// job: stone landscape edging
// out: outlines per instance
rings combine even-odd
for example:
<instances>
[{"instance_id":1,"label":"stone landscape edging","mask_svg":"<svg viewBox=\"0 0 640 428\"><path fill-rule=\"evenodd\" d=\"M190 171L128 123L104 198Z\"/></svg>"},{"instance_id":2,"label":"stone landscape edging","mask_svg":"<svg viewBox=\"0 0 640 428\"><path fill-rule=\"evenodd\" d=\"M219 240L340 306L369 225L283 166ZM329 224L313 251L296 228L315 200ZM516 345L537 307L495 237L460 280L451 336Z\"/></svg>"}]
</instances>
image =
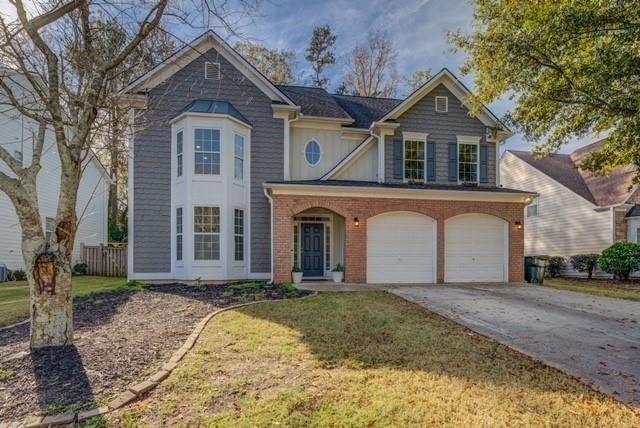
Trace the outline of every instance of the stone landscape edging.
<instances>
[{"instance_id":1,"label":"stone landscape edging","mask_svg":"<svg viewBox=\"0 0 640 428\"><path fill-rule=\"evenodd\" d=\"M142 382L129 386L127 390L121 393L114 399L104 406L84 411L72 413L66 413L44 416L31 415L26 417L23 422L0 423L0 428L22 427L27 428L48 427L82 422L98 416L101 416L122 408L131 403L140 399L167 378L180 362L193 347L210 320L221 313L248 306L265 303L280 302L292 300L300 300L316 296L319 292L315 291L308 295L300 297L287 299L276 299L262 300L234 305L219 309L205 316L195 327L193 331L180 348L174 352L171 358L155 373Z\"/></svg>"}]
</instances>

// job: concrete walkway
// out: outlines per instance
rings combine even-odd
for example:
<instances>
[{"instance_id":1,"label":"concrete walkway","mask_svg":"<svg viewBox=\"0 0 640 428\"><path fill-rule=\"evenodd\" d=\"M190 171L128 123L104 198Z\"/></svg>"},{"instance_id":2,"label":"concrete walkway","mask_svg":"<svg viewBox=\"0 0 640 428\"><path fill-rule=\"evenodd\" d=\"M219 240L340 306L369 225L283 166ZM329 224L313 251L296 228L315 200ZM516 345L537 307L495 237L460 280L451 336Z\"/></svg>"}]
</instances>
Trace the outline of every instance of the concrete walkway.
<instances>
[{"instance_id":1,"label":"concrete walkway","mask_svg":"<svg viewBox=\"0 0 640 428\"><path fill-rule=\"evenodd\" d=\"M530 285L467 285L463 286L441 285L394 287L390 292L422 306L427 309L466 326L479 333L490 337L508 346L579 378L595 388L620 400L640 407L640 302L609 298Z\"/></svg>"}]
</instances>

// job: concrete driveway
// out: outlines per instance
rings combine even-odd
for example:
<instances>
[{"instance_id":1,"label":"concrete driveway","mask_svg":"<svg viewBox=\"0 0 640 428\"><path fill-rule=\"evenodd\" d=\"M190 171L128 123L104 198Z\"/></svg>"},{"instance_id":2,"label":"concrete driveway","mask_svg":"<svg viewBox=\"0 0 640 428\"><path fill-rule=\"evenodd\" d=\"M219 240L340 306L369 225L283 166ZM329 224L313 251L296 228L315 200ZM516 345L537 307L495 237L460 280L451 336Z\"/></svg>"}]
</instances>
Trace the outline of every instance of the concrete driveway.
<instances>
[{"instance_id":1,"label":"concrete driveway","mask_svg":"<svg viewBox=\"0 0 640 428\"><path fill-rule=\"evenodd\" d=\"M394 287L388 291L415 303L530 356L577 377L599 390L625 402L640 406L640 302L635 302L527 285L433 285L421 286Z\"/></svg>"}]
</instances>

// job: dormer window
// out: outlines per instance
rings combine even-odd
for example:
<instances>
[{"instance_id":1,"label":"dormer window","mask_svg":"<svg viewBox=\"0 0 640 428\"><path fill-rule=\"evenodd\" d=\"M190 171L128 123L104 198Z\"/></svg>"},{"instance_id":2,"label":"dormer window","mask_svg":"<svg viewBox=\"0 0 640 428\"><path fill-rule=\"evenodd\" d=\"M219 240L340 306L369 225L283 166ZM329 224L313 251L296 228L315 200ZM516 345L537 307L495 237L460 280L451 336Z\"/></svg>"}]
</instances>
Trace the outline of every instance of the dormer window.
<instances>
[{"instance_id":1,"label":"dormer window","mask_svg":"<svg viewBox=\"0 0 640 428\"><path fill-rule=\"evenodd\" d=\"M205 62L205 68L204 75L205 79L216 80L220 80L220 65L219 63L209 62Z\"/></svg>"},{"instance_id":2,"label":"dormer window","mask_svg":"<svg viewBox=\"0 0 640 428\"><path fill-rule=\"evenodd\" d=\"M435 99L435 111L439 113L444 113L448 112L448 97L446 96L436 96Z\"/></svg>"}]
</instances>

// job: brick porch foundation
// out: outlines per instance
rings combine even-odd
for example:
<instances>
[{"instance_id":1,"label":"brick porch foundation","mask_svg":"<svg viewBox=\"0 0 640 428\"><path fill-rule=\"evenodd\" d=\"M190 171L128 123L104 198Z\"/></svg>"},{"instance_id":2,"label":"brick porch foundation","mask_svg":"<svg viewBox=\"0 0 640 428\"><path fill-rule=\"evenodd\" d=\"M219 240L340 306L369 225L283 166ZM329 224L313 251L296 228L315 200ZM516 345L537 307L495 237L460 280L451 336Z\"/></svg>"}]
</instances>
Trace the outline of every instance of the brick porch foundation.
<instances>
[{"instance_id":1,"label":"brick porch foundation","mask_svg":"<svg viewBox=\"0 0 640 428\"><path fill-rule=\"evenodd\" d=\"M290 195L273 195L274 223L274 280L278 283L291 281L291 271L293 263L293 217L310 208L323 208L331 210L345 218L345 246L344 250L345 266L345 282L366 283L366 241L367 219L386 212L405 211L421 213L437 220L437 283L444 283L444 232L445 220L456 215L471 213L489 214L506 220L509 224L509 282L520 282L524 281L524 229L518 230L515 224L516 220L523 224L524 203L452 201L448 200L422 200L375 198L325 197ZM354 220L357 216L360 225L355 227Z\"/></svg>"}]
</instances>

